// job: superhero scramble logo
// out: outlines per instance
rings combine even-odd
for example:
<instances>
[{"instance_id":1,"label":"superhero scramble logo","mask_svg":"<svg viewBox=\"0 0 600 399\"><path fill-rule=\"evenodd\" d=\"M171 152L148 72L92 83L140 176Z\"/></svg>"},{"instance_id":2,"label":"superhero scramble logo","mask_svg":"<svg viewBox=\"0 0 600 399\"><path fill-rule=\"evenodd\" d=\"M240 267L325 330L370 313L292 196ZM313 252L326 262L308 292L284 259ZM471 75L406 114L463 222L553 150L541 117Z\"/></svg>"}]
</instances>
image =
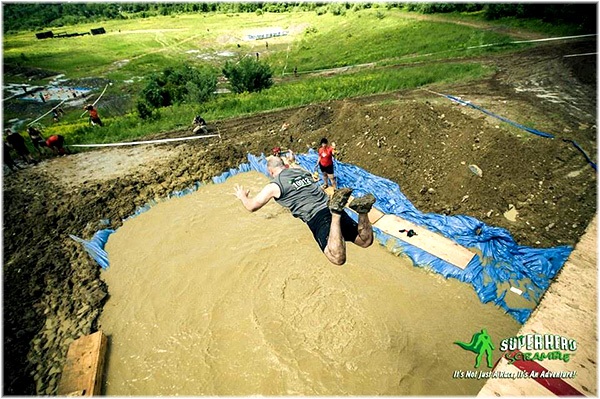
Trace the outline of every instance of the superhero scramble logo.
<instances>
[{"instance_id":1,"label":"superhero scramble logo","mask_svg":"<svg viewBox=\"0 0 600 399\"><path fill-rule=\"evenodd\" d=\"M553 334L527 334L505 339L500 342L500 350L504 353L503 357L507 359L510 365L519 360L528 361L559 360L568 363L571 357L577 349L577 344L576 340Z\"/></svg>"},{"instance_id":2,"label":"superhero scramble logo","mask_svg":"<svg viewBox=\"0 0 600 399\"><path fill-rule=\"evenodd\" d=\"M576 377L577 371L566 371L552 372L540 366L538 362L547 360L568 362L578 349L576 340L553 334L527 334L506 338L500 341L498 348L502 353L501 357L505 358L509 365L515 365L519 371L489 370L454 370L453 378L464 379L500 378L505 379L538 378L571 379ZM493 352L496 348L493 343L491 337L485 328L474 334L469 343L458 341L453 342L460 347L475 354L475 369L479 368L484 357L488 368L494 368Z\"/></svg>"},{"instance_id":3,"label":"superhero scramble logo","mask_svg":"<svg viewBox=\"0 0 600 399\"><path fill-rule=\"evenodd\" d=\"M492 368L493 366L492 355L495 348L492 342L492 340L486 329L482 329L481 331L474 334L473 335L470 342L466 343L460 341L456 341L453 343L464 349L472 352L476 354L475 363L475 368L479 368L483 355L485 354L488 368Z\"/></svg>"}]
</instances>

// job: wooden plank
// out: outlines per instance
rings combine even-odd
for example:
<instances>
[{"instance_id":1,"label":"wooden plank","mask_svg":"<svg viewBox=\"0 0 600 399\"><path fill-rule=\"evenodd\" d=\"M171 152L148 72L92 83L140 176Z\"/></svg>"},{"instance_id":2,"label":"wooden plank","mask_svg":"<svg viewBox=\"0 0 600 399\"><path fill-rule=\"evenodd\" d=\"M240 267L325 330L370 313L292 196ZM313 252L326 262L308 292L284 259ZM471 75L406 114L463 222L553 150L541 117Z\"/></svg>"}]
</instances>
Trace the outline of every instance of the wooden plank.
<instances>
[{"instance_id":1,"label":"wooden plank","mask_svg":"<svg viewBox=\"0 0 600 399\"><path fill-rule=\"evenodd\" d=\"M368 212L368 217L372 225L373 225L382 218L385 214L374 207L373 207L369 213Z\"/></svg>"},{"instance_id":2,"label":"wooden plank","mask_svg":"<svg viewBox=\"0 0 600 399\"><path fill-rule=\"evenodd\" d=\"M66 361L58 388L58 396L96 396L101 394L102 382L102 376L104 365L105 354L107 345L107 337L100 331L93 334L81 337L73 342L69 347Z\"/></svg>"},{"instance_id":3,"label":"wooden plank","mask_svg":"<svg viewBox=\"0 0 600 399\"><path fill-rule=\"evenodd\" d=\"M385 215L373 225L388 234L419 248L462 269L464 269L475 255L475 254L466 248L461 246L455 242L448 238L424 228L395 215ZM400 230L412 230L418 234L411 237L407 236L406 232L401 233Z\"/></svg>"}]
</instances>

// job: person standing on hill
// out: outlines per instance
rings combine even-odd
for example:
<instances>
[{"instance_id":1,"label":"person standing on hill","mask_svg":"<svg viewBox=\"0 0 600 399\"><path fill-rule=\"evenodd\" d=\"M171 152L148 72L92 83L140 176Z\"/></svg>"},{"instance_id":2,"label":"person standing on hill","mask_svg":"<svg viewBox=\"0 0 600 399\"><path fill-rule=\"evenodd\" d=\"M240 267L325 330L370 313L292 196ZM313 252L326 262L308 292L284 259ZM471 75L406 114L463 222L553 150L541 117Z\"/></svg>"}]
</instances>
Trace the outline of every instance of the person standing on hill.
<instances>
[{"instance_id":1,"label":"person standing on hill","mask_svg":"<svg viewBox=\"0 0 600 399\"><path fill-rule=\"evenodd\" d=\"M328 187L328 180L330 181L333 188L335 191L336 187L334 172L334 166L333 162L334 148L333 146L329 146L327 138L322 138L320 144L318 151L318 157L317 164L314 168L319 167L323 175L323 179L324 183L322 187L324 189Z\"/></svg>"},{"instance_id":2,"label":"person standing on hill","mask_svg":"<svg viewBox=\"0 0 600 399\"><path fill-rule=\"evenodd\" d=\"M319 188L309 172L299 168L286 168L282 159L276 156L269 156L267 160L267 168L273 180L268 184L253 198L249 198L249 191L238 185L234 186L234 194L248 211L254 212L260 209L272 199L282 206L289 208L293 216L299 218L307 224L319 246L328 260L335 265L343 265L346 261L346 241L352 242L359 247L366 248L373 244L373 230L368 215L376 199L371 193L359 198L354 198L348 207L358 213L358 224L343 210L353 190L349 188L343 188L335 191L330 200L324 191Z\"/></svg>"},{"instance_id":3,"label":"person standing on hill","mask_svg":"<svg viewBox=\"0 0 600 399\"><path fill-rule=\"evenodd\" d=\"M40 156L42 155L41 148L46 146L46 142L41 133L38 129L32 126L30 126L27 130L30 138L34 147L38 152Z\"/></svg>"},{"instance_id":4,"label":"person standing on hill","mask_svg":"<svg viewBox=\"0 0 600 399\"><path fill-rule=\"evenodd\" d=\"M3 163L8 166L11 170L16 171L21 168L14 162L10 153L10 148L7 143L3 140Z\"/></svg>"},{"instance_id":5,"label":"person standing on hill","mask_svg":"<svg viewBox=\"0 0 600 399\"><path fill-rule=\"evenodd\" d=\"M94 125L98 125L102 127L103 123L99 117L97 109L91 104L88 104L83 108L89 112L89 119L93 126Z\"/></svg>"},{"instance_id":6,"label":"person standing on hill","mask_svg":"<svg viewBox=\"0 0 600 399\"><path fill-rule=\"evenodd\" d=\"M30 154L29 149L26 147L25 140L18 132L14 132L10 129L6 129L5 132L7 134L6 141L24 161L30 164L32 163L36 164L39 162L33 158Z\"/></svg>"}]
</instances>

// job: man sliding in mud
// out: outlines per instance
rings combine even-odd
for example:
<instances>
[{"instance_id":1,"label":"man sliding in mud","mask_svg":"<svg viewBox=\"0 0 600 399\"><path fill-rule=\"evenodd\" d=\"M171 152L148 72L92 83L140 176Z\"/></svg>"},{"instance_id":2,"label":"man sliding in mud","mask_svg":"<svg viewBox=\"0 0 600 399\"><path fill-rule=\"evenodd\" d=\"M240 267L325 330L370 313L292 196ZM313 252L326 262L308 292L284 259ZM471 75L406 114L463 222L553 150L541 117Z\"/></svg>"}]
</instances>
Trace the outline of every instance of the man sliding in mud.
<instances>
[{"instance_id":1,"label":"man sliding in mud","mask_svg":"<svg viewBox=\"0 0 600 399\"><path fill-rule=\"evenodd\" d=\"M367 215L375 201L375 197L371 194L355 199L348 206L359 214L357 225L343 210L352 192L351 188L343 188L335 191L330 200L327 195L314 181L310 173L298 168L285 168L283 161L278 157L272 156L267 158L267 167L270 174L273 178L272 182L268 184L253 198L249 198L249 190L245 190L242 186L236 185L234 195L241 200L245 208L251 212L259 210L273 198L279 204L290 209L294 217L298 217L306 223L311 230L315 239L329 261L337 265L343 265L346 260L346 248L345 241L349 241L363 248L369 247L373 241L373 230Z\"/></svg>"}]
</instances>

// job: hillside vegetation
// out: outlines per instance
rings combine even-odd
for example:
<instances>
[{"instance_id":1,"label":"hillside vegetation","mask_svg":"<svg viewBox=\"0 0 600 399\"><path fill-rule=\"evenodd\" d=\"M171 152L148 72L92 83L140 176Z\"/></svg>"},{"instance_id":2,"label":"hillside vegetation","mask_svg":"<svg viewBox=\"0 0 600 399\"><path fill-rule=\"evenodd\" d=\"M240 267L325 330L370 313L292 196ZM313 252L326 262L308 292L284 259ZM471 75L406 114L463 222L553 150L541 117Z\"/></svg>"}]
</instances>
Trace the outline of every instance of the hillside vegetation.
<instances>
[{"instance_id":1,"label":"hillside vegetation","mask_svg":"<svg viewBox=\"0 0 600 399\"><path fill-rule=\"evenodd\" d=\"M46 86L50 77L64 74L64 85L90 87L93 91L88 100L94 101L108 83L106 94L97 105L106 126L101 129L92 128L78 111L65 104L66 116L56 123L49 116L38 121L46 134L63 134L69 143L112 142L162 132L187 128L195 114L202 113L209 121L279 108L418 87L438 83L478 79L494 71L473 58L522 48L525 44L511 44L513 38L501 32L502 25L482 25L483 19L502 15L498 8L461 5L449 6L364 3L319 5L312 3L282 3L278 6L258 3L150 4L89 4L52 5L28 4L9 4L4 7L5 19L4 54L5 82L11 83ZM228 93L211 96L201 102L189 100L198 96L182 95L184 99L161 109L150 119L142 119L136 105L151 77L166 70L184 65L222 70L227 62L236 63L246 57L257 57L272 70L275 81L273 87L254 93ZM4 122L20 130L30 121L47 112L54 104L28 103L25 107L19 98L5 102ZM14 32L24 27L15 18L26 14L31 26L66 33L84 33L102 25L107 34L37 40L31 31ZM282 36L259 40L248 40L247 35L268 30L286 32ZM454 11L442 21L425 17L423 13ZM505 7L504 14L527 13ZM562 29L581 30L581 26L561 25ZM222 78L218 89L230 88ZM539 28L543 20L531 24Z\"/></svg>"}]
</instances>

